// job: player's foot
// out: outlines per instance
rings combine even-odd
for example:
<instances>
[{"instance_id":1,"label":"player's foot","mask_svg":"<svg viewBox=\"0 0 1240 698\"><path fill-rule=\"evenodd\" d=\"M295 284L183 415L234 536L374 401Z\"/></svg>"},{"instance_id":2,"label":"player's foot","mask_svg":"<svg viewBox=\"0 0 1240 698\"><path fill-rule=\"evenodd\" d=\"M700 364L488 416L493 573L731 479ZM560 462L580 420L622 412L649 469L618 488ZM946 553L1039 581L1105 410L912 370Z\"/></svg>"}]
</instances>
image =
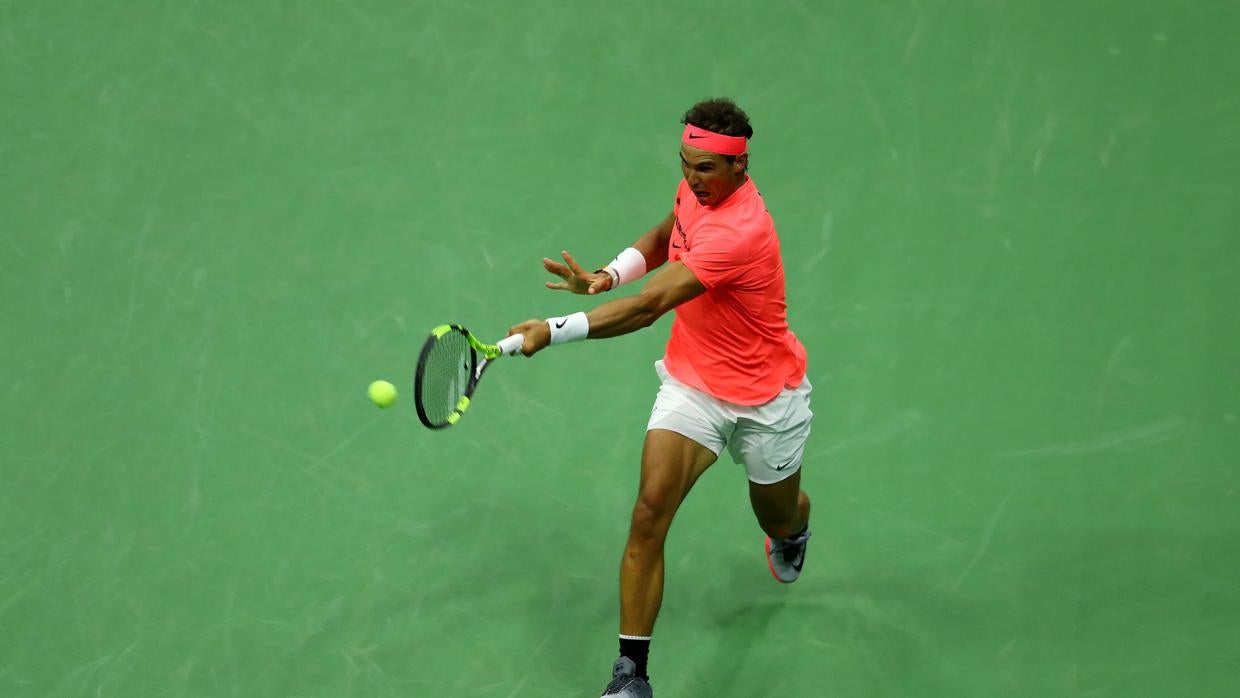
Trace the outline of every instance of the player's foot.
<instances>
[{"instance_id":1,"label":"player's foot","mask_svg":"<svg viewBox=\"0 0 1240 698\"><path fill-rule=\"evenodd\" d=\"M652 689L647 680L636 676L636 663L627 657L621 655L613 666L613 678L605 689L602 698L612 696L620 698L653 698Z\"/></svg>"},{"instance_id":2,"label":"player's foot","mask_svg":"<svg viewBox=\"0 0 1240 698\"><path fill-rule=\"evenodd\" d=\"M784 583L792 583L799 577L804 561L807 543L811 535L807 527L803 532L791 538L785 539L774 539L766 537L765 546L768 563L771 572L777 581Z\"/></svg>"}]
</instances>

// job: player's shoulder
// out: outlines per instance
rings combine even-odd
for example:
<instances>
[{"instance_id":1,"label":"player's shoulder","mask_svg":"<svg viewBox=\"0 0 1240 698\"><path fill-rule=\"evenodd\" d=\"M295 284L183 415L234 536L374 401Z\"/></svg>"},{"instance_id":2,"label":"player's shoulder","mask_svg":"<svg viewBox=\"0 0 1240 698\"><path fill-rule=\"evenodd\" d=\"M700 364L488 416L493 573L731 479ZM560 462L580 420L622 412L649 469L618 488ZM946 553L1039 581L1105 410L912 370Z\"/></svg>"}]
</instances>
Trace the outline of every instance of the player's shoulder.
<instances>
[{"instance_id":1,"label":"player's shoulder","mask_svg":"<svg viewBox=\"0 0 1240 698\"><path fill-rule=\"evenodd\" d=\"M675 196L677 205L680 205L682 199L696 201L691 195L691 189L688 184L687 181L681 178L677 186Z\"/></svg>"}]
</instances>

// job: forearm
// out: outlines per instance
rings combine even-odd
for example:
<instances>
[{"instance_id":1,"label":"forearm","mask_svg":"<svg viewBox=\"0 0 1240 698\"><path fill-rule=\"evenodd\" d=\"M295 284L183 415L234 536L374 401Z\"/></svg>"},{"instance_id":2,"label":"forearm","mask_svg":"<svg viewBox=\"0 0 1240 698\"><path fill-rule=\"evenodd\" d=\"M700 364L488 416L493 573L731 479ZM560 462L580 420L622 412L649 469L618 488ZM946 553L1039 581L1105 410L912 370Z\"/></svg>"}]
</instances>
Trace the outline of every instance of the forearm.
<instances>
[{"instance_id":1,"label":"forearm","mask_svg":"<svg viewBox=\"0 0 1240 698\"><path fill-rule=\"evenodd\" d=\"M552 343L569 342L587 338L597 339L613 337L633 332L649 326L668 311L706 292L706 288L702 285L690 268L678 261L664 265L646 282L640 293L601 304L590 311L542 320L529 320L510 329L510 334L520 333L526 336L522 351L527 355L532 355Z\"/></svg>"},{"instance_id":2,"label":"forearm","mask_svg":"<svg viewBox=\"0 0 1240 698\"><path fill-rule=\"evenodd\" d=\"M587 312L589 327L588 338L593 339L608 338L630 333L647 327L655 322L665 311L647 295L640 294L613 300L598 306Z\"/></svg>"},{"instance_id":3,"label":"forearm","mask_svg":"<svg viewBox=\"0 0 1240 698\"><path fill-rule=\"evenodd\" d=\"M646 267L648 272L664 264L667 260L667 249L675 216L669 215L645 233L634 242L632 246L642 254L646 261Z\"/></svg>"}]
</instances>

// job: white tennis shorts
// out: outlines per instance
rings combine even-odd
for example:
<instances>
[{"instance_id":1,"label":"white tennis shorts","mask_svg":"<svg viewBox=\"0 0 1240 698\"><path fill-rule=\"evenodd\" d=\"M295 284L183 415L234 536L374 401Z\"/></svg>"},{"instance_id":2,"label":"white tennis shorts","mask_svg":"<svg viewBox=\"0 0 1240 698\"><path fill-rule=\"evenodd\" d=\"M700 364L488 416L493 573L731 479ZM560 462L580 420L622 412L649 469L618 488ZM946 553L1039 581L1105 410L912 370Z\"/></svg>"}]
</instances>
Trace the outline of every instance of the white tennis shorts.
<instances>
[{"instance_id":1,"label":"white tennis shorts","mask_svg":"<svg viewBox=\"0 0 1240 698\"><path fill-rule=\"evenodd\" d=\"M662 382L646 429L664 429L681 434L706 447L718 456L726 446L735 462L744 466L750 481L759 484L772 484L780 481L800 470L813 416L810 406L811 383L806 377L796 389L785 389L769 402L754 407L725 402L678 381L666 371L663 360L655 361L655 369Z\"/></svg>"}]
</instances>

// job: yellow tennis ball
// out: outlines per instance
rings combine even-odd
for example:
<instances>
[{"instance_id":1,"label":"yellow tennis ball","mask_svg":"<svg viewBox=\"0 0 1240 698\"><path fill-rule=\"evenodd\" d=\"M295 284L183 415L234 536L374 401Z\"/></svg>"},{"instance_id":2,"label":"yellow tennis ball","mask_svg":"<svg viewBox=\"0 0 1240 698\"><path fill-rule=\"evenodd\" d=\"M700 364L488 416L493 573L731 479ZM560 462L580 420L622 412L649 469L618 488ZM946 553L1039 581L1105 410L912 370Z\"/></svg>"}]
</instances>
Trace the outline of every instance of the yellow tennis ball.
<instances>
[{"instance_id":1,"label":"yellow tennis ball","mask_svg":"<svg viewBox=\"0 0 1240 698\"><path fill-rule=\"evenodd\" d=\"M386 408L392 405L395 401L397 397L397 392L395 387L389 382L381 380L376 380L369 385L368 390L368 395L372 402L381 408Z\"/></svg>"}]
</instances>

